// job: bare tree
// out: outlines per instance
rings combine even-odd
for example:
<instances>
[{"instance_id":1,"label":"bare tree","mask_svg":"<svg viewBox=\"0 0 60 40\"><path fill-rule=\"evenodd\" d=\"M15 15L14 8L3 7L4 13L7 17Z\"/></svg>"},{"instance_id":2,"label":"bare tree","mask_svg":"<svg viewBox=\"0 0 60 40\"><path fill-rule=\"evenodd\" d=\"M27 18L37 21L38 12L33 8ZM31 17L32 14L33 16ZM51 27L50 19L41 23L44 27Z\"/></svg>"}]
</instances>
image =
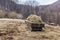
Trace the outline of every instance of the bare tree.
<instances>
[{"instance_id":1,"label":"bare tree","mask_svg":"<svg viewBox=\"0 0 60 40\"><path fill-rule=\"evenodd\" d=\"M25 5L29 5L29 6L33 7L34 10L33 13L36 14L36 10L34 9L40 4L35 0L27 0L25 3Z\"/></svg>"}]
</instances>

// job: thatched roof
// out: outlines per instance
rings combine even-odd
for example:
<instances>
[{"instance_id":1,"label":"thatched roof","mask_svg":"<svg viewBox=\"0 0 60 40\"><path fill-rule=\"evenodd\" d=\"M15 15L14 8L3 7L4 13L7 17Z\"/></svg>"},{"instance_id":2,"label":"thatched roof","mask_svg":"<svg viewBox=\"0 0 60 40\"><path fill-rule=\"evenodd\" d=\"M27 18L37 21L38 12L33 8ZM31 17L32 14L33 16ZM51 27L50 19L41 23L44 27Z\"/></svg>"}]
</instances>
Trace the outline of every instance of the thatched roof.
<instances>
[{"instance_id":1,"label":"thatched roof","mask_svg":"<svg viewBox=\"0 0 60 40\"><path fill-rule=\"evenodd\" d=\"M32 15L28 16L27 20L32 23L38 23L38 24L42 23L42 20L40 16L35 15Z\"/></svg>"}]
</instances>

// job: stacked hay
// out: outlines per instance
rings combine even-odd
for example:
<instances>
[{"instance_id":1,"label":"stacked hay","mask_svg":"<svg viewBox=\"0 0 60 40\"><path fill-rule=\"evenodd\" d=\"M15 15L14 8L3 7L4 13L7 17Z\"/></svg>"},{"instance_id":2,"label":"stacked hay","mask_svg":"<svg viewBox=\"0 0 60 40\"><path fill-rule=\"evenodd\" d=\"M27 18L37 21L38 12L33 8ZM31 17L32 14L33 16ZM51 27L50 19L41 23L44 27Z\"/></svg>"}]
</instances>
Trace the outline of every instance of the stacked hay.
<instances>
[{"instance_id":1,"label":"stacked hay","mask_svg":"<svg viewBox=\"0 0 60 40\"><path fill-rule=\"evenodd\" d=\"M42 22L42 20L40 16L35 15L31 15L27 18L28 22L33 23L41 24Z\"/></svg>"}]
</instances>

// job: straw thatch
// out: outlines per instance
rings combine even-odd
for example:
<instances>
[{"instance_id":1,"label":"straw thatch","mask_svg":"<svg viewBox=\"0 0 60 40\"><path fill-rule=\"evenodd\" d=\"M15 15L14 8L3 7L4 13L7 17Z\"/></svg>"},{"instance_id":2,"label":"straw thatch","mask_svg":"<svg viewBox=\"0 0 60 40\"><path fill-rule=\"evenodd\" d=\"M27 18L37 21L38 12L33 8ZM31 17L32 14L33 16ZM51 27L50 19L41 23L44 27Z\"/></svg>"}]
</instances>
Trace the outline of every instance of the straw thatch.
<instances>
[{"instance_id":1,"label":"straw thatch","mask_svg":"<svg viewBox=\"0 0 60 40\"><path fill-rule=\"evenodd\" d=\"M32 23L36 23L41 24L42 22L42 20L40 16L35 15L32 15L28 16L27 20Z\"/></svg>"}]
</instances>

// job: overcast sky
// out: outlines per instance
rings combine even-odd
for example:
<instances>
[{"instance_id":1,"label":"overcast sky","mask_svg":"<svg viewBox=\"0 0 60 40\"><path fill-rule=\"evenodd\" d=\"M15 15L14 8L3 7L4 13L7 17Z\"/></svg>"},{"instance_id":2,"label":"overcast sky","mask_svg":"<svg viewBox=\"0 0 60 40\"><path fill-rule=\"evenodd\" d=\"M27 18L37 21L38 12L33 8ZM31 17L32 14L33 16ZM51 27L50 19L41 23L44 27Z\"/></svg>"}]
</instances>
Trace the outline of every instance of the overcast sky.
<instances>
[{"instance_id":1,"label":"overcast sky","mask_svg":"<svg viewBox=\"0 0 60 40\"><path fill-rule=\"evenodd\" d=\"M40 5L46 5L51 4L57 1L58 0L37 0L35 1L39 2ZM18 0L18 3L23 3L28 0Z\"/></svg>"}]
</instances>

